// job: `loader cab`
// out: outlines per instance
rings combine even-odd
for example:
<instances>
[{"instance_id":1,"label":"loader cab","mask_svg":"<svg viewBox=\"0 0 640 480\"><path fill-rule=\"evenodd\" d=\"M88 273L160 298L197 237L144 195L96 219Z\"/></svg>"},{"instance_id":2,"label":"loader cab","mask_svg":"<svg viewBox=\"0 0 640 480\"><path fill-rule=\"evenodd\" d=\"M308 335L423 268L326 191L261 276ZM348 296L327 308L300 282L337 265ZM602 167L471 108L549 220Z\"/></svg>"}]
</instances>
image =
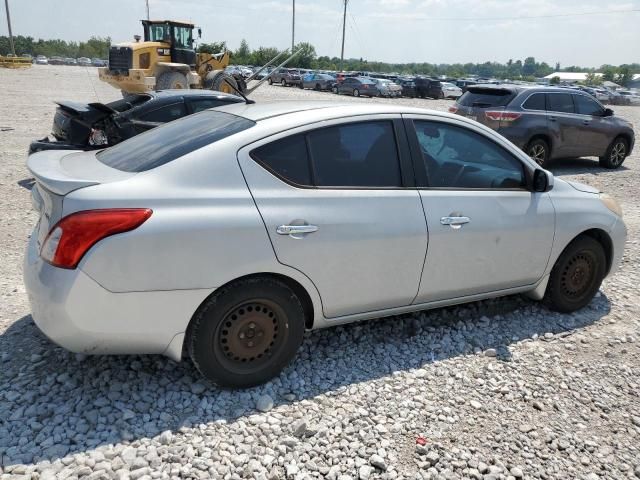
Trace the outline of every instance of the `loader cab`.
<instances>
[{"instance_id":1,"label":"loader cab","mask_svg":"<svg viewBox=\"0 0 640 480\"><path fill-rule=\"evenodd\" d=\"M193 34L194 24L171 21L157 21L143 20L142 22L144 29L144 41L157 42L162 42L168 44L170 48L171 62L189 65L192 69L196 67L196 54L193 43Z\"/></svg>"}]
</instances>

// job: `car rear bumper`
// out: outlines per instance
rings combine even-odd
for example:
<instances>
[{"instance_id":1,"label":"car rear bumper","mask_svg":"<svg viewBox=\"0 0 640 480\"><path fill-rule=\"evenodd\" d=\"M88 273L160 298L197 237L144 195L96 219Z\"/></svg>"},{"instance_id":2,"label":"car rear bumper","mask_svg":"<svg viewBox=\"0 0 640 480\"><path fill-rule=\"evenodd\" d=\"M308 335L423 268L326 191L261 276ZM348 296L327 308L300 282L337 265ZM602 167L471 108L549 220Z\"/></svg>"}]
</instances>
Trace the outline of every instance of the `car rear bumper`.
<instances>
[{"instance_id":1,"label":"car rear bumper","mask_svg":"<svg viewBox=\"0 0 640 480\"><path fill-rule=\"evenodd\" d=\"M24 262L24 280L34 321L40 330L52 341L63 348L77 353L94 354L163 354L177 361L181 358L182 342L189 320L202 301L210 294L211 290L158 291L115 293L108 291L79 268L73 270L57 268L42 260L38 253L35 232L29 242Z\"/></svg>"}]
</instances>

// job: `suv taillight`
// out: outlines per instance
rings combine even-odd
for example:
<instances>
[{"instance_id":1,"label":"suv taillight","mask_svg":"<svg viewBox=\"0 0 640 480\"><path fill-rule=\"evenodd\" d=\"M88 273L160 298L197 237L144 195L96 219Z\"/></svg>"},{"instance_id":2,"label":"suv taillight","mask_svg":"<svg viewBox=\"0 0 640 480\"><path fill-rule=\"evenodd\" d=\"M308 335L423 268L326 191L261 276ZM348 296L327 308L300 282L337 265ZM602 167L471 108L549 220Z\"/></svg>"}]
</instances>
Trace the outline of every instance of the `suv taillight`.
<instances>
[{"instance_id":1,"label":"suv taillight","mask_svg":"<svg viewBox=\"0 0 640 480\"><path fill-rule=\"evenodd\" d=\"M152 214L152 210L143 208L121 208L117 209L89 210L76 212L61 219L50 231L43 244L40 254L45 261L57 267L69 269L75 269L86 252L99 241L109 236L134 230L144 223Z\"/></svg>"},{"instance_id":2,"label":"suv taillight","mask_svg":"<svg viewBox=\"0 0 640 480\"><path fill-rule=\"evenodd\" d=\"M487 119L495 121L512 122L520 118L522 114L518 112L511 112L499 110L488 110L484 112Z\"/></svg>"},{"instance_id":3,"label":"suv taillight","mask_svg":"<svg viewBox=\"0 0 640 480\"><path fill-rule=\"evenodd\" d=\"M458 113L456 112L460 109L457 106L453 105L449 107L448 110L451 113Z\"/></svg>"}]
</instances>

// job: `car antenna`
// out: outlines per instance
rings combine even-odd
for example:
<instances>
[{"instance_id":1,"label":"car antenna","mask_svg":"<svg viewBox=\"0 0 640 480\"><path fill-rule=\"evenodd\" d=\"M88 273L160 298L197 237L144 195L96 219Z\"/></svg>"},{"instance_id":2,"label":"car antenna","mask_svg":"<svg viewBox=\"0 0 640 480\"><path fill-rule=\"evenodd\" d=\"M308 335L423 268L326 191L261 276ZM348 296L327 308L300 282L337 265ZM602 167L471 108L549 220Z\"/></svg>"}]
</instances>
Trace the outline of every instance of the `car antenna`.
<instances>
[{"instance_id":1,"label":"car antenna","mask_svg":"<svg viewBox=\"0 0 640 480\"><path fill-rule=\"evenodd\" d=\"M246 104L254 104L257 103L253 100L247 98L244 93L241 92L241 90L226 78L224 78L224 81L239 95L243 98Z\"/></svg>"}]
</instances>

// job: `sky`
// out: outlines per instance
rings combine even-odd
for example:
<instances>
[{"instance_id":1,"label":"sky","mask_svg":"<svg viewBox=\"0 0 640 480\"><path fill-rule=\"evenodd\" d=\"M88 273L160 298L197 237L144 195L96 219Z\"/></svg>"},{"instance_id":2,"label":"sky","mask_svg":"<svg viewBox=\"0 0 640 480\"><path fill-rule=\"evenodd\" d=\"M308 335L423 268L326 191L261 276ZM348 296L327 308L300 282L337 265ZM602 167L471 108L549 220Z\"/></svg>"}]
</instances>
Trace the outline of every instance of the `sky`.
<instances>
[{"instance_id":1,"label":"sky","mask_svg":"<svg viewBox=\"0 0 640 480\"><path fill-rule=\"evenodd\" d=\"M640 63L640 0L349 0L346 28L345 57L392 62L456 63L517 60L532 56L551 65L595 67L605 64ZM263 46L285 48L291 45L292 0L149 0L151 19L167 18L193 21L203 29L202 42L226 40L229 48L236 49L244 37L252 48ZM87 40L91 35L111 37L114 42L131 40L134 34L141 34L140 19L146 17L145 0L9 0L14 35L28 35L38 38L59 38L67 40ZM319 55L340 56L343 0L296 0L296 41L311 41ZM0 35L7 35L4 2L0 2Z\"/></svg>"}]
</instances>

